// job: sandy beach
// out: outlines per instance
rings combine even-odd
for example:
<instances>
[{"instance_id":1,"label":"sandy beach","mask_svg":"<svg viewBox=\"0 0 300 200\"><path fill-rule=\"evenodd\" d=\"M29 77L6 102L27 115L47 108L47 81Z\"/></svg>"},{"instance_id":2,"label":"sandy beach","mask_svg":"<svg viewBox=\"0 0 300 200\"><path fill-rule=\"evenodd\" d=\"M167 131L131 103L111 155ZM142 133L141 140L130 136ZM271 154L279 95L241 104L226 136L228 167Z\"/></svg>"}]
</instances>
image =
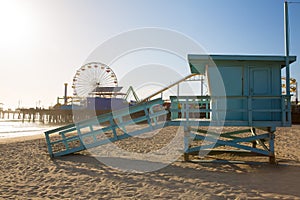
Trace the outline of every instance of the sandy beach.
<instances>
[{"instance_id":1,"label":"sandy beach","mask_svg":"<svg viewBox=\"0 0 300 200\"><path fill-rule=\"evenodd\" d=\"M276 132L275 148L278 165L263 164L259 165L198 163L184 162L180 159L168 166L157 171L145 173L136 173L126 172L114 169L101 163L93 157L83 153L51 159L48 154L43 134L35 136L0 140L0 153L1 157L0 172L0 199L300 199L300 153L299 149L300 143L300 125L295 125L290 128L278 128ZM249 157L249 161L255 161L255 157Z\"/></svg>"}]
</instances>

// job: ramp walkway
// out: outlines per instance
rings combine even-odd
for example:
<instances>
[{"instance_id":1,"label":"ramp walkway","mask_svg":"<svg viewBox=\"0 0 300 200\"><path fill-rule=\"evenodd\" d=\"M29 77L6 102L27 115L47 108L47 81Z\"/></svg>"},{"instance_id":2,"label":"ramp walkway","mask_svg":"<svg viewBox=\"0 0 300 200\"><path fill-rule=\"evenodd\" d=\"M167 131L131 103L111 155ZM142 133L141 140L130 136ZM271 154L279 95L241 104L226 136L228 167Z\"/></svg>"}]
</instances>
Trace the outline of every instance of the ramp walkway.
<instances>
[{"instance_id":1,"label":"ramp walkway","mask_svg":"<svg viewBox=\"0 0 300 200\"><path fill-rule=\"evenodd\" d=\"M60 127L52 130L46 131L45 134L48 150L51 157L56 157L70 154L98 146L124 139L160 128L164 127L164 122L158 120L160 116L164 116L169 112L162 108L163 103L163 99L156 99L151 101L146 102L120 110L114 111L110 113L100 115L90 119ZM146 122L146 125L137 130L127 131L127 127L141 122Z\"/></svg>"}]
</instances>

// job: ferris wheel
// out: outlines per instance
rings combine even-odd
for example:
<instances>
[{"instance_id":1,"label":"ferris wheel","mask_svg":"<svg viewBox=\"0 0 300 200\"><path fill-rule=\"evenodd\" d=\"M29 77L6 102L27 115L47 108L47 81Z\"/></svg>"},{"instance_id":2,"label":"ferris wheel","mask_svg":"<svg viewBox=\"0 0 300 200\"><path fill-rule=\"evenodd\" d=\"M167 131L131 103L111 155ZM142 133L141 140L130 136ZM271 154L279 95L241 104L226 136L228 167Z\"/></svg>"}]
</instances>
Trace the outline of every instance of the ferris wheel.
<instances>
[{"instance_id":1,"label":"ferris wheel","mask_svg":"<svg viewBox=\"0 0 300 200\"><path fill-rule=\"evenodd\" d=\"M88 63L84 65L79 69L77 70L75 75L73 79L73 83L72 87L74 92L73 93L74 96L82 97L86 97L98 87L117 87L118 85L117 78L115 74L112 69L108 66L102 63L96 62L91 62L93 63Z\"/></svg>"}]
</instances>

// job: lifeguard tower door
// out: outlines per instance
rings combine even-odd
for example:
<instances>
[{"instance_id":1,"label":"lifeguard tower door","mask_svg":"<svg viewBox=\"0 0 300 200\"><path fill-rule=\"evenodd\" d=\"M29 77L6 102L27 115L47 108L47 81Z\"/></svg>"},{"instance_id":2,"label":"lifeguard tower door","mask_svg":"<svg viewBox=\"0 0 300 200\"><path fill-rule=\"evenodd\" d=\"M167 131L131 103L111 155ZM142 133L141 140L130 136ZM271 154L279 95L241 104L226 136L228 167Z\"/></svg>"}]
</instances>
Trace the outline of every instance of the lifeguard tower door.
<instances>
[{"instance_id":1,"label":"lifeguard tower door","mask_svg":"<svg viewBox=\"0 0 300 200\"><path fill-rule=\"evenodd\" d=\"M272 77L272 71L271 67L257 66L253 67L250 67L250 71L249 69L250 74L249 95L252 99L252 110L257 110L280 109L278 108L274 108L280 105L280 102L274 102L279 100L276 99L270 99L271 96L277 96L281 94L274 94L275 91L272 91L272 85L277 84L272 82L273 81L274 81ZM275 120L280 117L279 113L267 112L254 112L253 115L253 120L261 121L260 120L266 121L271 120ZM262 97L267 97L265 98Z\"/></svg>"}]
</instances>

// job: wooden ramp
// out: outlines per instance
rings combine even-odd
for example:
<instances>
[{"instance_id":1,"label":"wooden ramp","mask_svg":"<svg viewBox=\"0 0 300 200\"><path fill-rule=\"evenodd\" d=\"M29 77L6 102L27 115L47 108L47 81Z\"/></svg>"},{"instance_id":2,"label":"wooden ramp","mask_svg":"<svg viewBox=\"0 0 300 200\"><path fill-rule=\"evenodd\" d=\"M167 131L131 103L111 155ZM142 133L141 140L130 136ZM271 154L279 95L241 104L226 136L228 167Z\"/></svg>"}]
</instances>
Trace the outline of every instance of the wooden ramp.
<instances>
[{"instance_id":1,"label":"wooden ramp","mask_svg":"<svg viewBox=\"0 0 300 200\"><path fill-rule=\"evenodd\" d=\"M163 99L156 99L151 101L128 107L128 108L101 115L94 118L60 127L52 130L46 131L45 134L48 150L51 157L56 157L70 154L91 148L120 140L151 131L160 128L164 126L164 121L159 121L158 119L166 115L168 112L162 108L163 103ZM137 130L127 131L127 127L144 121L145 126Z\"/></svg>"}]
</instances>

